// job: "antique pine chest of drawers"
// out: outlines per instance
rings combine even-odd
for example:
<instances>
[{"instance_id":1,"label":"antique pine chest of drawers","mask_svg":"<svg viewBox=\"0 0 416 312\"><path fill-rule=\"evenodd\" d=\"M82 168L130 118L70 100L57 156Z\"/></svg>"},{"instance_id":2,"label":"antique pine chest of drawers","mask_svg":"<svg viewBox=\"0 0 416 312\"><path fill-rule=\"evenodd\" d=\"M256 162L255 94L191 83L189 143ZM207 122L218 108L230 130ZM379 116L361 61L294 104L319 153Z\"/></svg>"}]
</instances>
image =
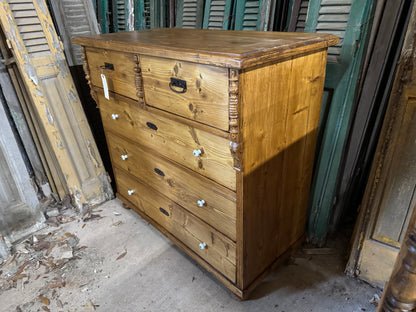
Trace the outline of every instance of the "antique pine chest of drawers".
<instances>
[{"instance_id":1,"label":"antique pine chest of drawers","mask_svg":"<svg viewBox=\"0 0 416 312\"><path fill-rule=\"evenodd\" d=\"M246 298L248 294L263 277L294 250L304 237L307 206L326 65L327 47L338 42L338 37L322 34L307 34L179 29L153 29L149 30L75 38L73 42L82 45L84 68L91 92L100 109L115 175L118 198L147 220L217 278L240 298Z\"/></svg>"}]
</instances>

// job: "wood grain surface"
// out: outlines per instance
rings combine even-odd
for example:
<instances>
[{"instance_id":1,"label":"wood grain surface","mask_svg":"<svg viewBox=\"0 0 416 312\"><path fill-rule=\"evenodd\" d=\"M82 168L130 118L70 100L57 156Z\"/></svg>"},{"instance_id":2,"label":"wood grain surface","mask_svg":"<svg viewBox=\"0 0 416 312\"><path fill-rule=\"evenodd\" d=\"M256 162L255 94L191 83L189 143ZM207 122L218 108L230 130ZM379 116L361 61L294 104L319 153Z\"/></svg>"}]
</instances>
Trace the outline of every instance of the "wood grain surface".
<instances>
[{"instance_id":1,"label":"wood grain surface","mask_svg":"<svg viewBox=\"0 0 416 312\"><path fill-rule=\"evenodd\" d=\"M243 68L281 60L292 56L311 52L322 49L335 44L339 41L337 37L329 34L309 33L268 32L256 31L236 31L165 28L130 32L126 32L74 38L73 43L104 49L110 48L114 50L193 62L198 63L215 65L223 67Z\"/></svg>"},{"instance_id":2,"label":"wood grain surface","mask_svg":"<svg viewBox=\"0 0 416 312\"><path fill-rule=\"evenodd\" d=\"M103 85L101 77L101 73L105 74L109 90L133 99L137 99L137 91L135 87L135 69L136 65L135 60L135 56L136 55L107 50L99 50L91 48L87 48L87 56L90 72L91 81L93 85L98 87L103 88ZM113 70L109 69L104 69L105 63L112 64L115 68Z\"/></svg>"},{"instance_id":3,"label":"wood grain surface","mask_svg":"<svg viewBox=\"0 0 416 312\"><path fill-rule=\"evenodd\" d=\"M242 245L238 255L242 259L241 282L243 289L249 286L279 255L283 253L304 234L309 190L312 172L317 131L325 72L326 51L322 51L269 66L243 72L240 76L240 83L242 118L242 138L244 145L242 153L243 169L241 188L237 190L238 196L242 196L242 213L236 218L242 218L242 228L239 233Z\"/></svg>"},{"instance_id":4,"label":"wood grain surface","mask_svg":"<svg viewBox=\"0 0 416 312\"><path fill-rule=\"evenodd\" d=\"M101 91L97 91L99 101L100 111L105 130L114 132L150 148L156 152L169 158L235 191L236 175L233 167L233 160L229 148L229 141L223 138L212 134L152 113L138 107L138 103L123 97L119 96L110 95L110 100L106 100ZM193 149L203 149L203 153L198 158L193 155ZM117 114L118 118L114 121L111 114ZM150 124L156 126L157 130L148 127Z\"/></svg>"},{"instance_id":5,"label":"wood grain surface","mask_svg":"<svg viewBox=\"0 0 416 312\"><path fill-rule=\"evenodd\" d=\"M155 156L152 151L124 139L111 133L107 133L107 138L110 152L113 164L127 171L146 184L162 193L230 238L234 241L236 240L236 197L235 193L188 169L177 165L165 159ZM205 204L200 208L197 204L199 200L204 200ZM128 157L123 160L121 155L125 155Z\"/></svg>"},{"instance_id":6,"label":"wood grain surface","mask_svg":"<svg viewBox=\"0 0 416 312\"><path fill-rule=\"evenodd\" d=\"M201 257L207 261L231 281L235 282L235 264L236 260L235 243L199 219L195 217L166 197L140 182L116 167L114 167L115 176L119 191L122 195L126 197L148 216L175 236ZM206 243L206 249L200 249L199 243ZM133 190L132 195L128 195L128 190Z\"/></svg>"},{"instance_id":7,"label":"wood grain surface","mask_svg":"<svg viewBox=\"0 0 416 312\"><path fill-rule=\"evenodd\" d=\"M229 126L228 119L228 70L224 68L166 59L143 56L140 60L146 104L180 115L223 130L228 131ZM181 91L184 89L174 87L170 88L170 78L179 79L186 82L187 90L183 93L177 93L172 90Z\"/></svg>"}]
</instances>

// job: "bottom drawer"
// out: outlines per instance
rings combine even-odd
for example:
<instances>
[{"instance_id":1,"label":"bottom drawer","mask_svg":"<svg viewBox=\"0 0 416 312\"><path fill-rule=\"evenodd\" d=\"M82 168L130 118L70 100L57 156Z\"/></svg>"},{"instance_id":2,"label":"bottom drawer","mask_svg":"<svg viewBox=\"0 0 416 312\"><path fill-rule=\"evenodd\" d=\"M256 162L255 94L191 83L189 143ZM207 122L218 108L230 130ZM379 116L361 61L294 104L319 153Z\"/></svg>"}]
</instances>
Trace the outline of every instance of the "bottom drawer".
<instances>
[{"instance_id":1,"label":"bottom drawer","mask_svg":"<svg viewBox=\"0 0 416 312\"><path fill-rule=\"evenodd\" d=\"M175 203L151 188L143 184L127 173L115 167L114 170L118 192L123 196L130 200L140 210L168 231L179 240L186 245L199 256L209 263L231 281L235 283L236 277L236 250L235 243Z\"/></svg>"}]
</instances>

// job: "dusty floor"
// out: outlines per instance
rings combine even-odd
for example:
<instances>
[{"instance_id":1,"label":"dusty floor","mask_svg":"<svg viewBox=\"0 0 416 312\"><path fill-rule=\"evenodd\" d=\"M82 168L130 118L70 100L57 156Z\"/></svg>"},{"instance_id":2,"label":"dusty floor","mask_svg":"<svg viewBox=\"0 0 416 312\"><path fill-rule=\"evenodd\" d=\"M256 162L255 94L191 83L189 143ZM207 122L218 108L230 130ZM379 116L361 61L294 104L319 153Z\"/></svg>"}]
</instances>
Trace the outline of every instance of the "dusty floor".
<instances>
[{"instance_id":1,"label":"dusty floor","mask_svg":"<svg viewBox=\"0 0 416 312\"><path fill-rule=\"evenodd\" d=\"M239 302L233 299L229 291L134 212L123 208L119 200L113 200L95 209L93 218L85 222L77 217L72 222L64 223L57 228L51 226L36 234L37 243L33 246L33 238L20 246L20 250L13 260L0 266L0 311L112 311L263 311L293 312L312 311L333 311L342 312L375 311L375 306L370 302L375 294L380 295L380 291L364 283L344 276L344 255L306 255L299 251L293 259L269 275L253 293L249 301ZM41 250L33 252L34 246ZM329 243L339 245L338 241ZM94 219L94 215L103 217Z\"/></svg>"}]
</instances>

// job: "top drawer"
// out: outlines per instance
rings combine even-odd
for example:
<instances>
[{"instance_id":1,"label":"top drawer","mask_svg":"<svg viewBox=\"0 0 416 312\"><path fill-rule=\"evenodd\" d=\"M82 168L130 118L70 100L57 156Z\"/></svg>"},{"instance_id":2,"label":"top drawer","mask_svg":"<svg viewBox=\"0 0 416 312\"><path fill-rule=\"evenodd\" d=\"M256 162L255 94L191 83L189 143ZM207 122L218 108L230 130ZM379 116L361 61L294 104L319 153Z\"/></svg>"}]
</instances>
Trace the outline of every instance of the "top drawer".
<instances>
[{"instance_id":1,"label":"top drawer","mask_svg":"<svg viewBox=\"0 0 416 312\"><path fill-rule=\"evenodd\" d=\"M87 58L89 66L91 79L92 84L98 87L103 88L101 77L101 73L105 74L109 90L119 94L124 95L133 99L137 99L135 83L135 73L134 69L136 65L135 60L135 55L133 54L100 49L88 48L87 51Z\"/></svg>"},{"instance_id":2,"label":"top drawer","mask_svg":"<svg viewBox=\"0 0 416 312\"><path fill-rule=\"evenodd\" d=\"M229 89L228 84L228 69L224 68L181 61L145 56L140 56L140 64L142 72L144 92L145 100L147 104L202 123L227 131L229 127L228 106Z\"/></svg>"}]
</instances>

